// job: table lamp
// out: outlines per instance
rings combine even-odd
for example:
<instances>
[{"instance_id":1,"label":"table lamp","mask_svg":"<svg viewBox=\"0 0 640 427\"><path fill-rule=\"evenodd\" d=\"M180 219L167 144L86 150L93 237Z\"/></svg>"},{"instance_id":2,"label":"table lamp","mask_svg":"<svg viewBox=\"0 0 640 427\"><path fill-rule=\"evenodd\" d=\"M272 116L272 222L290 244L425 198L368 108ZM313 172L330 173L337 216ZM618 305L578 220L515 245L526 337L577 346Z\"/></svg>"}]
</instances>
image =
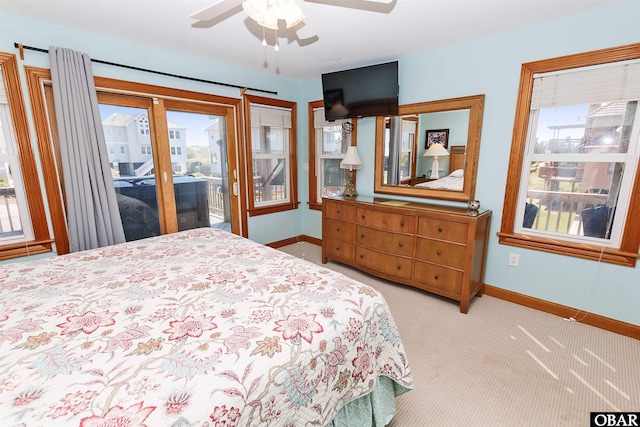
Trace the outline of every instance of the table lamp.
<instances>
[{"instance_id":1,"label":"table lamp","mask_svg":"<svg viewBox=\"0 0 640 427\"><path fill-rule=\"evenodd\" d=\"M432 143L429 147L423 154L424 157L434 157L433 161L432 166L431 174L429 178L432 179L439 179L438 168L438 156L449 156L449 152L445 149L443 145L439 143Z\"/></svg>"},{"instance_id":2,"label":"table lamp","mask_svg":"<svg viewBox=\"0 0 640 427\"><path fill-rule=\"evenodd\" d=\"M355 170L361 168L362 164L357 152L357 146L349 146L345 156L343 160L341 161L340 166L343 169L348 169L347 176L347 182L344 190L342 194L343 197L348 197L353 198L359 196L355 188L354 179L355 181Z\"/></svg>"}]
</instances>

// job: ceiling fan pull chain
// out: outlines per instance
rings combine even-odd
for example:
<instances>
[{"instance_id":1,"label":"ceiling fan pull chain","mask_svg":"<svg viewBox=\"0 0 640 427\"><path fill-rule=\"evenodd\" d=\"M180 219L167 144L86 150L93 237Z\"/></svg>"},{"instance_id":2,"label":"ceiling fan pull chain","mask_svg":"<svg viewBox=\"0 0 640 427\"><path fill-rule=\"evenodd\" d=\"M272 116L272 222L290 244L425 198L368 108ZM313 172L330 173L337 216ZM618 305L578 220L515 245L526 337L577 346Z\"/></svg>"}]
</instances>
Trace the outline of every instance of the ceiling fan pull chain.
<instances>
[{"instance_id":1,"label":"ceiling fan pull chain","mask_svg":"<svg viewBox=\"0 0 640 427\"><path fill-rule=\"evenodd\" d=\"M276 28L275 33L275 45L274 47L275 51L279 51L278 37L277 30Z\"/></svg>"}]
</instances>

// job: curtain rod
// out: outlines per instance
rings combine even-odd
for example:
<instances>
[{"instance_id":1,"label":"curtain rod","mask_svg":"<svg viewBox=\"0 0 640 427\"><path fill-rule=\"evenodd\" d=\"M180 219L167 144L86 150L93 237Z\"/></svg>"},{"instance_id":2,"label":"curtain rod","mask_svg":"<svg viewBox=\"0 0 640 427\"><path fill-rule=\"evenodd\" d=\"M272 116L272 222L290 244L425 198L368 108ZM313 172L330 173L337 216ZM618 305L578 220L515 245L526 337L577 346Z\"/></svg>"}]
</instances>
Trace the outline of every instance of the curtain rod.
<instances>
[{"instance_id":1,"label":"curtain rod","mask_svg":"<svg viewBox=\"0 0 640 427\"><path fill-rule=\"evenodd\" d=\"M241 89L242 90L248 90L265 93L277 95L277 91L273 91L255 88L241 86L232 84L206 80L197 78L174 74L153 70L106 61L91 58L91 61L97 63L145 72L192 81L200 82ZM20 50L22 61L24 58L23 53L23 49L46 53L50 52L46 49L39 48L20 44L14 42L14 47Z\"/></svg>"}]
</instances>

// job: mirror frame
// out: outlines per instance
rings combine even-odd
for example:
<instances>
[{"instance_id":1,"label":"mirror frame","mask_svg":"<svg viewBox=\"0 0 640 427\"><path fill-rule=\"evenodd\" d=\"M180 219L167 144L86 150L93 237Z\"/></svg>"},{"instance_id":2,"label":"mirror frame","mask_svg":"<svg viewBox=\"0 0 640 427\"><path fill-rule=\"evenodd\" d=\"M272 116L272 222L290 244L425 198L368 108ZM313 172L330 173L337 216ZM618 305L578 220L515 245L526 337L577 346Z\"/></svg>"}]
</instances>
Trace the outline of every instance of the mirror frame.
<instances>
[{"instance_id":1,"label":"mirror frame","mask_svg":"<svg viewBox=\"0 0 640 427\"><path fill-rule=\"evenodd\" d=\"M381 116L376 117L375 148L374 192L386 194L466 202L474 199L483 115L484 102L485 94L410 104L400 105L398 115L400 116L470 109L468 134L464 172L464 182L462 191L414 188L415 187L383 184L385 117Z\"/></svg>"}]
</instances>

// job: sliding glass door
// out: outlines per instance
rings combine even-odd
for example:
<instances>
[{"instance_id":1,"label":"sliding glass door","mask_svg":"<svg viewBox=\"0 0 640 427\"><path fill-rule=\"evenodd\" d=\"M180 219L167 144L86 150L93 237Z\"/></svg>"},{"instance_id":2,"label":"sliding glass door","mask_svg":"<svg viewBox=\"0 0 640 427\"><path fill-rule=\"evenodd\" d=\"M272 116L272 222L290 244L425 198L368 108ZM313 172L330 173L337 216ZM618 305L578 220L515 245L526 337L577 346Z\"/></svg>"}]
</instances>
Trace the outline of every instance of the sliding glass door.
<instances>
[{"instance_id":1,"label":"sliding glass door","mask_svg":"<svg viewBox=\"0 0 640 427\"><path fill-rule=\"evenodd\" d=\"M149 237L169 232L205 227L214 227L232 231L237 220L237 210L232 209L234 181L229 175L227 130L230 111L226 107L182 101L101 94L99 98L101 118L122 220L127 241Z\"/></svg>"},{"instance_id":2,"label":"sliding glass door","mask_svg":"<svg viewBox=\"0 0 640 427\"><path fill-rule=\"evenodd\" d=\"M239 169L236 126L237 107L207 102L194 102L167 98L163 103L168 131L174 181L177 224L179 229L194 221L207 221L210 227L221 228L243 236L240 203L242 199L239 180L241 173ZM184 186L184 191L179 187Z\"/></svg>"},{"instance_id":3,"label":"sliding glass door","mask_svg":"<svg viewBox=\"0 0 640 427\"><path fill-rule=\"evenodd\" d=\"M226 116L214 108L207 113L193 111L204 110L195 106L182 103L174 107L181 107L185 110L166 109L166 113L175 196L176 212L179 230L203 226L221 228L231 232L234 218L231 203L234 179L229 176L229 171ZM166 104L172 104L168 100Z\"/></svg>"},{"instance_id":4,"label":"sliding glass door","mask_svg":"<svg viewBox=\"0 0 640 427\"><path fill-rule=\"evenodd\" d=\"M150 124L148 108L118 105L110 105L101 103L99 107L108 155L120 213L127 241L136 240L161 234L157 188L155 175L156 167L153 154L156 146ZM143 106L150 102L144 99L128 100L124 103ZM122 97L102 97L104 101L123 101Z\"/></svg>"}]
</instances>

